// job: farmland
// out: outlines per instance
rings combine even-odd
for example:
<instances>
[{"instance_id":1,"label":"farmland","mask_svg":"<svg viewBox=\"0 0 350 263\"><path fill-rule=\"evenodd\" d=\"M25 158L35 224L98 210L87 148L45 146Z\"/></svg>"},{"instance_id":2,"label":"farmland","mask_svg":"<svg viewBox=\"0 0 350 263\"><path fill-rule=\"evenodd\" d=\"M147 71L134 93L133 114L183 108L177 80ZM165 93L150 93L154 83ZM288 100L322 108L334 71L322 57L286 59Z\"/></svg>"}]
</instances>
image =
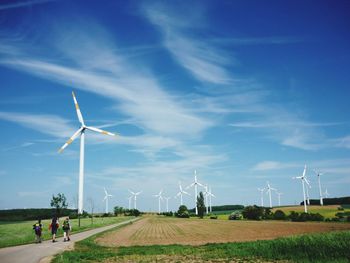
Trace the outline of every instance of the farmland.
<instances>
[{"instance_id":1,"label":"farmland","mask_svg":"<svg viewBox=\"0 0 350 263\"><path fill-rule=\"evenodd\" d=\"M33 224L37 221L23 221L21 222L0 222L0 248L3 247L19 245L26 244L34 242L34 232L32 228ZM94 218L93 225L91 225L91 219L87 218L81 219L81 225L79 229L78 224L78 220L76 219L71 220L72 227L73 233L79 232L90 229L121 222L130 218L124 217L107 217L105 218ZM42 220L43 228L43 239L46 240L50 239L51 237L48 227L51 221L52 220ZM58 232L58 236L63 236L61 227ZM59 221L63 222L63 218Z\"/></svg>"},{"instance_id":2,"label":"farmland","mask_svg":"<svg viewBox=\"0 0 350 263\"><path fill-rule=\"evenodd\" d=\"M98 243L105 246L124 246L147 245L161 245L176 244L199 245L209 243L241 242L257 240L263 240L274 239L280 237L319 232L326 232L338 230L350 230L350 224L303 222L303 223L268 221L233 221L211 220L189 219L166 218L160 217L147 217L129 226L121 229L115 232L111 232L97 239Z\"/></svg>"},{"instance_id":3,"label":"farmland","mask_svg":"<svg viewBox=\"0 0 350 263\"><path fill-rule=\"evenodd\" d=\"M232 221L164 218L160 217L146 217L141 220L122 228L106 232L77 243L74 251L67 251L59 255L54 259L53 263L80 262L202 262L319 262L348 262L350 255L348 247L350 243L350 223L301 223L266 221L255 222L251 221Z\"/></svg>"}]
</instances>

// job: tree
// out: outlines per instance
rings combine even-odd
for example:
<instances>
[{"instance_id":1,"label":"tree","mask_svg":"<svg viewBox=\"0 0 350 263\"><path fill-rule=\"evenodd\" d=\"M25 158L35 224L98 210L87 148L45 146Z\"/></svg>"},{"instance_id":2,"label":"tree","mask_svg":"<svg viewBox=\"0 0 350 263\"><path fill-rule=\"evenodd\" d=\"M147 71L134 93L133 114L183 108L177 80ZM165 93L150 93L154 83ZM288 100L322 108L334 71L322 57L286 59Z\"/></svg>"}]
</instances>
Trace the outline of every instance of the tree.
<instances>
[{"instance_id":1,"label":"tree","mask_svg":"<svg viewBox=\"0 0 350 263\"><path fill-rule=\"evenodd\" d=\"M56 215L58 218L61 214L61 210L68 207L68 206L65 195L62 193L58 193L58 195L56 196L53 195L50 203L50 206L56 209Z\"/></svg>"},{"instance_id":2,"label":"tree","mask_svg":"<svg viewBox=\"0 0 350 263\"><path fill-rule=\"evenodd\" d=\"M115 206L114 208L114 212L115 216L116 216L120 215L124 213L124 208L123 207Z\"/></svg>"},{"instance_id":3,"label":"tree","mask_svg":"<svg viewBox=\"0 0 350 263\"><path fill-rule=\"evenodd\" d=\"M185 205L181 205L178 210L176 214L175 213L176 217L185 218L189 218L189 213L187 207Z\"/></svg>"},{"instance_id":4,"label":"tree","mask_svg":"<svg viewBox=\"0 0 350 263\"><path fill-rule=\"evenodd\" d=\"M205 208L204 200L204 196L202 192L200 192L198 197L197 198L197 204L198 214L200 218L203 218L205 210L206 206Z\"/></svg>"},{"instance_id":5,"label":"tree","mask_svg":"<svg viewBox=\"0 0 350 263\"><path fill-rule=\"evenodd\" d=\"M264 208L260 207L253 205L255 206L249 206L245 207L243 211L242 212L243 217L247 219L254 220L261 220L263 216L264 212Z\"/></svg>"}]
</instances>

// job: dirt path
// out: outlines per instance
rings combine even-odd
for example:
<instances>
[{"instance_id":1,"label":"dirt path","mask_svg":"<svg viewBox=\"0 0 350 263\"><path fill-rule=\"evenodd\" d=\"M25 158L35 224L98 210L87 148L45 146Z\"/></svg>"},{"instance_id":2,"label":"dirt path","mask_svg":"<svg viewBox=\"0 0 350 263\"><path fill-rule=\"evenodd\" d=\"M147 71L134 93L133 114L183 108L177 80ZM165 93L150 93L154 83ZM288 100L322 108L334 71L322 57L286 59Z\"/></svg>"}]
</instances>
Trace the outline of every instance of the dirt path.
<instances>
[{"instance_id":1,"label":"dirt path","mask_svg":"<svg viewBox=\"0 0 350 263\"><path fill-rule=\"evenodd\" d=\"M97 242L106 246L123 246L146 245L155 245L178 244L199 245L209 243L241 242L245 241L264 240L287 236L309 233L322 232L326 232L338 230L350 230L350 224L317 222L303 222L255 221L234 221L212 220L186 219L182 219L155 217L147 217L127 227L108 233L102 237L98 238Z\"/></svg>"},{"instance_id":2,"label":"dirt path","mask_svg":"<svg viewBox=\"0 0 350 263\"><path fill-rule=\"evenodd\" d=\"M0 249L0 262L3 263L37 263L50 262L51 257L65 250L74 248L74 242L80 241L93 235L110 229L119 226L127 224L138 219L132 219L127 221L112 225L90 230L72 235L71 238L72 241L68 242L63 242L63 238L59 238L55 239L59 242L53 243L50 241L45 241L40 244L31 244L12 247L4 248Z\"/></svg>"}]
</instances>

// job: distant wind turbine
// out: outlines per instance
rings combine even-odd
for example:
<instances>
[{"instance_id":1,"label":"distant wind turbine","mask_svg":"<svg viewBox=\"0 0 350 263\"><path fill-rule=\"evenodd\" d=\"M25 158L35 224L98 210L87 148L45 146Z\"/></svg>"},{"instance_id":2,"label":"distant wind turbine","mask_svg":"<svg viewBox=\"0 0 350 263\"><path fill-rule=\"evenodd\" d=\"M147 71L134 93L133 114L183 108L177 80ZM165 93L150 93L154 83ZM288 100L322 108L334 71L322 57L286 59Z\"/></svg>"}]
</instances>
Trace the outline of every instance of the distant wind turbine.
<instances>
[{"instance_id":1,"label":"distant wind turbine","mask_svg":"<svg viewBox=\"0 0 350 263\"><path fill-rule=\"evenodd\" d=\"M210 198L215 197L213 198L217 197L212 193L211 188L211 186L209 186L209 194L208 192L209 196L209 200L210 212L212 212L212 199Z\"/></svg>"},{"instance_id":2,"label":"distant wind turbine","mask_svg":"<svg viewBox=\"0 0 350 263\"><path fill-rule=\"evenodd\" d=\"M185 188L188 189L194 186L195 192L195 211L196 215L198 215L197 200L197 187L198 185L204 187L202 184L197 181L197 180L196 169L194 172L194 182Z\"/></svg>"},{"instance_id":3,"label":"distant wind turbine","mask_svg":"<svg viewBox=\"0 0 350 263\"><path fill-rule=\"evenodd\" d=\"M267 189L263 188L256 188L259 189L257 190L261 192L261 207L265 206L264 205L264 200L263 195L264 197L264 191Z\"/></svg>"},{"instance_id":4,"label":"distant wind turbine","mask_svg":"<svg viewBox=\"0 0 350 263\"><path fill-rule=\"evenodd\" d=\"M105 195L103 201L105 201L106 206L105 208L105 212L107 215L109 211L108 206L108 198L113 196L109 194L108 193L106 189L107 188L104 188Z\"/></svg>"},{"instance_id":5,"label":"distant wind turbine","mask_svg":"<svg viewBox=\"0 0 350 263\"><path fill-rule=\"evenodd\" d=\"M176 194L175 198L179 196L180 196L180 205L183 205L183 194L191 195L187 192L185 191L184 191L181 185L181 182L179 182L179 189L180 191Z\"/></svg>"},{"instance_id":6,"label":"distant wind turbine","mask_svg":"<svg viewBox=\"0 0 350 263\"><path fill-rule=\"evenodd\" d=\"M326 191L325 189L324 195L326 198L330 196L329 195L327 188L326 187Z\"/></svg>"},{"instance_id":7,"label":"distant wind turbine","mask_svg":"<svg viewBox=\"0 0 350 263\"><path fill-rule=\"evenodd\" d=\"M153 196L158 198L158 204L159 206L158 209L159 207L158 211L160 215L161 211L161 200L163 200L162 193L163 190L162 190L158 193L160 194L154 195Z\"/></svg>"},{"instance_id":8,"label":"distant wind turbine","mask_svg":"<svg viewBox=\"0 0 350 263\"><path fill-rule=\"evenodd\" d=\"M302 183L303 192L304 208L304 212L306 213L308 212L307 209L306 195L305 190L305 182L308 186L309 184L309 183L306 177L306 166L305 164L302 176L297 177L293 177L293 179L301 179Z\"/></svg>"},{"instance_id":9,"label":"distant wind turbine","mask_svg":"<svg viewBox=\"0 0 350 263\"><path fill-rule=\"evenodd\" d=\"M269 194L270 208L272 208L272 203L271 194L271 190L272 190L276 191L276 189L271 187L269 183L270 182L267 182L266 193Z\"/></svg>"},{"instance_id":10,"label":"distant wind turbine","mask_svg":"<svg viewBox=\"0 0 350 263\"><path fill-rule=\"evenodd\" d=\"M136 205L137 203L137 196L143 191L140 191L136 193L130 190L128 190L132 195L132 196L134 199L134 209L138 209L136 207L138 206Z\"/></svg>"},{"instance_id":11,"label":"distant wind turbine","mask_svg":"<svg viewBox=\"0 0 350 263\"><path fill-rule=\"evenodd\" d=\"M83 196L84 174L84 151L85 131L88 130L111 136L115 136L115 134L90 126L86 126L83 118L77 101L74 92L72 92L73 98L75 105L78 118L81 125L80 127L64 145L59 149L59 154L80 135L80 156L79 177L79 185L78 206L78 214L82 214L83 212Z\"/></svg>"},{"instance_id":12,"label":"distant wind turbine","mask_svg":"<svg viewBox=\"0 0 350 263\"><path fill-rule=\"evenodd\" d=\"M166 212L169 212L168 203L170 198L171 200L171 197L164 197L164 198L166 201Z\"/></svg>"},{"instance_id":13,"label":"distant wind turbine","mask_svg":"<svg viewBox=\"0 0 350 263\"><path fill-rule=\"evenodd\" d=\"M281 206L281 195L282 195L284 194L280 192L276 192L276 193L278 197L278 206Z\"/></svg>"},{"instance_id":14,"label":"distant wind turbine","mask_svg":"<svg viewBox=\"0 0 350 263\"><path fill-rule=\"evenodd\" d=\"M323 206L323 198L321 185L321 181L320 179L321 175L322 175L324 174L318 171L314 170L314 171L318 178L319 193L320 199L320 205Z\"/></svg>"}]
</instances>

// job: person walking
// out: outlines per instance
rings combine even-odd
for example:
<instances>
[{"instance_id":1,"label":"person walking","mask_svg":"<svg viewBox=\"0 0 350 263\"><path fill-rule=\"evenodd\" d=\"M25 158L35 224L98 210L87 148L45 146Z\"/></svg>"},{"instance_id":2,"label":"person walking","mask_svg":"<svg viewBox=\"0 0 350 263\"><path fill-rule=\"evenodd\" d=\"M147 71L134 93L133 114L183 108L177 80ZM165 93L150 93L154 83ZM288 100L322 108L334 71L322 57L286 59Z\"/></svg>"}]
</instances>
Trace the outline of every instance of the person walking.
<instances>
[{"instance_id":1,"label":"person walking","mask_svg":"<svg viewBox=\"0 0 350 263\"><path fill-rule=\"evenodd\" d=\"M55 215L52 219L52 221L49 227L49 231L51 229L52 238L52 242L57 242L56 239L57 229L58 231L59 225L59 221L57 217Z\"/></svg>"},{"instance_id":2,"label":"person walking","mask_svg":"<svg viewBox=\"0 0 350 263\"><path fill-rule=\"evenodd\" d=\"M71 226L70 221L68 216L64 221L63 224L62 229L63 227L64 235L64 242L69 241L70 241L70 236Z\"/></svg>"},{"instance_id":3,"label":"person walking","mask_svg":"<svg viewBox=\"0 0 350 263\"><path fill-rule=\"evenodd\" d=\"M35 233L35 242L37 243L41 243L42 241L42 228L41 219L38 219L38 222L33 225L33 229Z\"/></svg>"}]
</instances>

